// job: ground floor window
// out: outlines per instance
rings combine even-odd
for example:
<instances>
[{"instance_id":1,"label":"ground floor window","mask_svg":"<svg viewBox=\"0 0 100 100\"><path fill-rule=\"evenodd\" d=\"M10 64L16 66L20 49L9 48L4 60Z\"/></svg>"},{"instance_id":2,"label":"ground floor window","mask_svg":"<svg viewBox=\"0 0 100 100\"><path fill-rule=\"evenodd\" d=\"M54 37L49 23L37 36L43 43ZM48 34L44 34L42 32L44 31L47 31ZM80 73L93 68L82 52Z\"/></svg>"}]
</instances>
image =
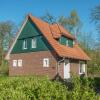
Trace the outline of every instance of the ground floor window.
<instances>
[{"instance_id":1,"label":"ground floor window","mask_svg":"<svg viewBox=\"0 0 100 100\"><path fill-rule=\"evenodd\" d=\"M79 74L84 74L85 72L85 62L81 61L80 60L79 67Z\"/></svg>"},{"instance_id":2,"label":"ground floor window","mask_svg":"<svg viewBox=\"0 0 100 100\"><path fill-rule=\"evenodd\" d=\"M22 59L18 60L18 67L22 67L22 60L20 60Z\"/></svg>"},{"instance_id":3,"label":"ground floor window","mask_svg":"<svg viewBox=\"0 0 100 100\"><path fill-rule=\"evenodd\" d=\"M22 67L22 59L18 59L20 60L13 60L13 67Z\"/></svg>"},{"instance_id":4,"label":"ground floor window","mask_svg":"<svg viewBox=\"0 0 100 100\"><path fill-rule=\"evenodd\" d=\"M49 58L44 58L43 61L43 67L49 67Z\"/></svg>"},{"instance_id":5,"label":"ground floor window","mask_svg":"<svg viewBox=\"0 0 100 100\"><path fill-rule=\"evenodd\" d=\"M13 60L13 67L17 67L17 60Z\"/></svg>"}]
</instances>

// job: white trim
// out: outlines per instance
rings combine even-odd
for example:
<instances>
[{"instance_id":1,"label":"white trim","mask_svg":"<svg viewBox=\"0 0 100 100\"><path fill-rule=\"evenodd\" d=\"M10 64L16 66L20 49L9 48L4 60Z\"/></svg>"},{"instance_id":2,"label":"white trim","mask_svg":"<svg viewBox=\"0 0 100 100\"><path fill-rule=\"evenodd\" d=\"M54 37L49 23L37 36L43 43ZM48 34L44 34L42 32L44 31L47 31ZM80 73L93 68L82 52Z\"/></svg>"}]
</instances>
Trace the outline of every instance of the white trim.
<instances>
[{"instance_id":1,"label":"white trim","mask_svg":"<svg viewBox=\"0 0 100 100\"><path fill-rule=\"evenodd\" d=\"M14 46L17 41L18 38L22 31L28 20L28 16L27 16L20 29L19 30L14 42L13 43L8 52L5 58L7 60L11 59L10 58L10 54Z\"/></svg>"}]
</instances>

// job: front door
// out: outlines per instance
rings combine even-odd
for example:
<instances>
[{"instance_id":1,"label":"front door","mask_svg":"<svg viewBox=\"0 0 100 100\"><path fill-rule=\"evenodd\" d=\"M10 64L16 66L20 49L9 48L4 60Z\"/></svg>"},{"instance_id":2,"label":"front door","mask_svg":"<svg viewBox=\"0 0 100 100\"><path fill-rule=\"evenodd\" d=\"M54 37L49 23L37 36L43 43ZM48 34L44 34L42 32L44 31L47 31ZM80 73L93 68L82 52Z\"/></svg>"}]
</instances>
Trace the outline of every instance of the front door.
<instances>
[{"instance_id":1,"label":"front door","mask_svg":"<svg viewBox=\"0 0 100 100\"><path fill-rule=\"evenodd\" d=\"M64 79L66 79L70 78L70 65L69 60L65 60L64 63Z\"/></svg>"}]
</instances>

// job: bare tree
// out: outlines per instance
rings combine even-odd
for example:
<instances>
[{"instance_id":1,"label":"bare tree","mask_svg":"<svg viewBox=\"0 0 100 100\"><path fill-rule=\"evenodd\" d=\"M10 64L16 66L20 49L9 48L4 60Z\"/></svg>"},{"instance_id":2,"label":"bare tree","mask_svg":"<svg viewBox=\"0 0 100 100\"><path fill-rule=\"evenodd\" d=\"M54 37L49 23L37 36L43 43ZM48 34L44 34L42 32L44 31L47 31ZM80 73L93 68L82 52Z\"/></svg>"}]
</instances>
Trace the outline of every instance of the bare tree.
<instances>
[{"instance_id":1,"label":"bare tree","mask_svg":"<svg viewBox=\"0 0 100 100\"><path fill-rule=\"evenodd\" d=\"M48 24L52 24L56 22L57 22L56 19L57 18L48 12L46 12L45 15L41 16L40 18L46 22L50 23Z\"/></svg>"},{"instance_id":2,"label":"bare tree","mask_svg":"<svg viewBox=\"0 0 100 100\"><path fill-rule=\"evenodd\" d=\"M91 10L91 17L92 23L93 21L96 25L96 28L100 34L100 5L99 5L97 6Z\"/></svg>"},{"instance_id":3,"label":"bare tree","mask_svg":"<svg viewBox=\"0 0 100 100\"><path fill-rule=\"evenodd\" d=\"M97 38L98 41L96 45L99 47L97 47L100 51L100 5L99 5L95 7L91 10L91 21L96 25L96 29L98 33L98 37Z\"/></svg>"},{"instance_id":4,"label":"bare tree","mask_svg":"<svg viewBox=\"0 0 100 100\"><path fill-rule=\"evenodd\" d=\"M49 24L58 23L65 27L67 30L70 30L68 31L77 37L80 32L82 26L82 22L81 22L79 17L76 11L74 10L72 10L69 16L70 17L66 17L62 15L63 16L58 17L58 18L52 15L48 12L44 15L41 17L40 18L45 21L49 23Z\"/></svg>"},{"instance_id":5,"label":"bare tree","mask_svg":"<svg viewBox=\"0 0 100 100\"><path fill-rule=\"evenodd\" d=\"M8 49L13 37L16 30L15 25L14 23L10 21L5 21L7 22L0 22L0 60L3 60L4 58L4 53L5 51L3 50L8 50Z\"/></svg>"}]
</instances>

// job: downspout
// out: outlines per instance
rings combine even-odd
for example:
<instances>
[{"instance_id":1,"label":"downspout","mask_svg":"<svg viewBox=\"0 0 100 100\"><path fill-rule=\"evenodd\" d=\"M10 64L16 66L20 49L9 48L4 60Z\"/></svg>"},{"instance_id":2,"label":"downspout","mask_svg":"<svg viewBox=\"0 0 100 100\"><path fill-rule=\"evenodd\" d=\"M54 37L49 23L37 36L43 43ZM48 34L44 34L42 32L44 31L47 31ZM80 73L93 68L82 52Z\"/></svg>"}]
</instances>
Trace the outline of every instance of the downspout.
<instances>
[{"instance_id":1,"label":"downspout","mask_svg":"<svg viewBox=\"0 0 100 100\"><path fill-rule=\"evenodd\" d=\"M59 60L57 63L57 75L59 75L59 66L61 62L65 60L64 56L63 59Z\"/></svg>"}]
</instances>

